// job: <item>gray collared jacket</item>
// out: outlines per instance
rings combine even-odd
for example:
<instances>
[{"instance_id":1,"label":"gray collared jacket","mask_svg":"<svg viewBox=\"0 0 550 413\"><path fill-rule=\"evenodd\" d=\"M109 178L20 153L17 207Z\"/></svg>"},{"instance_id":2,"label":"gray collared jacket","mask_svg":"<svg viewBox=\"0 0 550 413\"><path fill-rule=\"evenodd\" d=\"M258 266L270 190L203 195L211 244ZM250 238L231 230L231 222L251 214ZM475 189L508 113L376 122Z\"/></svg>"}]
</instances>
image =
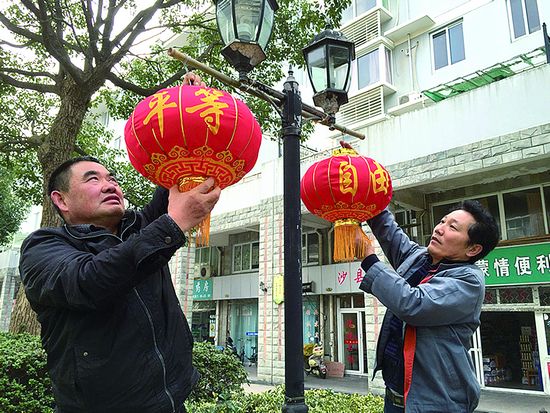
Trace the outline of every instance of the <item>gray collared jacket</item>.
<instances>
[{"instance_id":1,"label":"gray collared jacket","mask_svg":"<svg viewBox=\"0 0 550 413\"><path fill-rule=\"evenodd\" d=\"M411 241L397 224L392 214L386 210L368 222L392 267L378 261L368 268L360 286L363 291L373 294L388 309L379 335L374 373L383 368L384 348L388 338L390 316L396 316L405 323L416 327L417 337L411 387L407 398L406 413L429 413L434 412L460 413L473 412L479 401L480 387L476 379L472 360L468 352L473 334L480 324L480 316L484 295L484 278L482 272L476 265L463 262L441 263L435 277L426 283L411 287L405 280L415 272L428 250Z\"/></svg>"}]
</instances>

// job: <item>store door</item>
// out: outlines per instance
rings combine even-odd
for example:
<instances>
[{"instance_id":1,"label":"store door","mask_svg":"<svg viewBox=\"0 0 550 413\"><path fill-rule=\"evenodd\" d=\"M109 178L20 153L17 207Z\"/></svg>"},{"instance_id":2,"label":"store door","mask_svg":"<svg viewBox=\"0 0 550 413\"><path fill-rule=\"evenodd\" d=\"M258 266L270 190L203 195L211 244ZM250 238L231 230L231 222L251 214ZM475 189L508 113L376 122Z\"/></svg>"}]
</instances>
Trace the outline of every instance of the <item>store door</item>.
<instances>
[{"instance_id":1,"label":"store door","mask_svg":"<svg viewBox=\"0 0 550 413\"><path fill-rule=\"evenodd\" d=\"M481 343L480 327L474 333L471 339L469 353L472 359L474 366L477 380L480 385L484 387L484 379L483 364Z\"/></svg>"},{"instance_id":2,"label":"store door","mask_svg":"<svg viewBox=\"0 0 550 413\"><path fill-rule=\"evenodd\" d=\"M231 302L230 319L230 334L236 346L241 359L246 366L257 364L258 334L258 304L257 300L236 300Z\"/></svg>"},{"instance_id":3,"label":"store door","mask_svg":"<svg viewBox=\"0 0 550 413\"><path fill-rule=\"evenodd\" d=\"M541 367L541 373L544 392L550 395L550 313L544 313L540 312L535 314L536 328L537 326L538 346L541 349L540 354L542 369Z\"/></svg>"},{"instance_id":4,"label":"store door","mask_svg":"<svg viewBox=\"0 0 550 413\"><path fill-rule=\"evenodd\" d=\"M345 374L366 375L368 366L366 351L366 347L365 312L360 310L341 310L339 320L339 324L338 328L339 334L339 360L344 363Z\"/></svg>"}]
</instances>

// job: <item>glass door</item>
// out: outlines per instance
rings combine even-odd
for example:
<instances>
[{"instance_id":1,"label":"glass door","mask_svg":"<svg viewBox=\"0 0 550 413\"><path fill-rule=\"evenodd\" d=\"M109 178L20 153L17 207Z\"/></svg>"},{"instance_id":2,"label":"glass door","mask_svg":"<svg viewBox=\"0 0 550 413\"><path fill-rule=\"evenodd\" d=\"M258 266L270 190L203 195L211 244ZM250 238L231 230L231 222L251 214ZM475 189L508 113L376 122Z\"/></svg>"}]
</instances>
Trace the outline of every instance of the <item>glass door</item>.
<instances>
[{"instance_id":1,"label":"glass door","mask_svg":"<svg viewBox=\"0 0 550 413\"><path fill-rule=\"evenodd\" d=\"M365 322L365 315L364 311L351 311L341 311L339 319L339 359L344 365L345 374L367 374L367 368Z\"/></svg>"}]
</instances>

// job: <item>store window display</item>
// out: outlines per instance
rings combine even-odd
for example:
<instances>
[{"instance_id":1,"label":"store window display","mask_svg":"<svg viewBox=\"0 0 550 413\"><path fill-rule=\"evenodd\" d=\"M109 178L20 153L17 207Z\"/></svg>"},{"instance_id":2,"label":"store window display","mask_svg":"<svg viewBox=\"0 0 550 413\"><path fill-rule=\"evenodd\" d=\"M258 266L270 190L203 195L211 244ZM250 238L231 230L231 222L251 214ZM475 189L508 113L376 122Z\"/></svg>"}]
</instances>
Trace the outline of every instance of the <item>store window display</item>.
<instances>
[{"instance_id":1,"label":"store window display","mask_svg":"<svg viewBox=\"0 0 550 413\"><path fill-rule=\"evenodd\" d=\"M542 381L534 314L533 312L483 312L481 318L481 335L483 354L483 373L485 385L489 387L509 388L527 390L535 390L542 391Z\"/></svg>"}]
</instances>

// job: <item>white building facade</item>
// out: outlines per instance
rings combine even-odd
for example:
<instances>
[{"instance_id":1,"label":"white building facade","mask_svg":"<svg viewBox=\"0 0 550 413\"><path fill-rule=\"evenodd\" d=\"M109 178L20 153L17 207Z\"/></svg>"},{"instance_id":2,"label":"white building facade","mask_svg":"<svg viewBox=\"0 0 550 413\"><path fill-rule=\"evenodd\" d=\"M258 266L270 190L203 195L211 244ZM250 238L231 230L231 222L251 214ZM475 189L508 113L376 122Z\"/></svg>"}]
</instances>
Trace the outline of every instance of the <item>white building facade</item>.
<instances>
[{"instance_id":1,"label":"white building facade","mask_svg":"<svg viewBox=\"0 0 550 413\"><path fill-rule=\"evenodd\" d=\"M481 387L517 392L550 393L550 65L546 64L542 24L550 21L550 2L543 0L354 0L344 16L341 29L357 48L350 99L337 116L337 122L365 134L366 140L351 142L358 152L375 159L387 168L393 180L394 194L391 206L398 220L414 240L424 245L434 225L450 205L465 199L477 199L489 208L498 220L502 239L496 251L479 264L486 273L486 296L482 314L482 325L474 337L471 352ZM283 163L276 144L265 139L257 166L240 182L224 190L212 214L210 247L194 248L192 244L178 251L171 263L174 284L196 340L207 340L223 346L229 334L248 363L257 365L258 378L272 383L284 382L284 303L277 300L284 271L283 236ZM326 359L349 375L362 375L369 390L380 394L384 387L380 376L371 381L377 337L385 310L381 302L357 289L363 275L359 262L340 264L332 262L332 224L302 210L303 343L322 341ZM0 328L6 330L15 290L17 252L7 253L0 264L1 295ZM315 143L332 139L334 149L340 139L351 139L321 127L306 146L325 148ZM314 162L330 156L329 151L303 149L301 174ZM312 93L301 74L297 73L304 97Z\"/></svg>"},{"instance_id":2,"label":"white building facade","mask_svg":"<svg viewBox=\"0 0 550 413\"><path fill-rule=\"evenodd\" d=\"M366 140L351 142L361 154L374 158L387 168L393 180L394 195L391 207L410 236L423 245L429 237L433 226L449 206L464 199L476 199L485 204L498 220L502 239L497 250L479 264L486 273L486 299L483 307L482 325L473 339L471 352L481 387L550 394L550 81L550 65L546 64L542 23L550 20L550 3L539 0L404 1L354 0L344 16L342 30L356 45L356 56L350 100L337 115L337 122L366 134ZM274 383L284 381L284 303L275 303L284 269L283 242L283 159L275 157L260 164L240 182L224 190L212 215L210 247L188 251L180 294L193 314L189 315L195 337L223 345L228 334L247 358L257 362L258 378ZM304 342L322 341L327 360L342 364L346 374L365 375L365 386L377 394L384 388L381 378L371 381L377 337L385 309L375 298L357 289L363 274L358 261L337 265L331 259L332 225L302 209L302 280L304 284ZM330 151L303 152L301 174L313 163L330 155ZM348 138L320 128L310 140L331 137L334 143ZM308 93L308 84L301 87Z\"/></svg>"}]
</instances>

